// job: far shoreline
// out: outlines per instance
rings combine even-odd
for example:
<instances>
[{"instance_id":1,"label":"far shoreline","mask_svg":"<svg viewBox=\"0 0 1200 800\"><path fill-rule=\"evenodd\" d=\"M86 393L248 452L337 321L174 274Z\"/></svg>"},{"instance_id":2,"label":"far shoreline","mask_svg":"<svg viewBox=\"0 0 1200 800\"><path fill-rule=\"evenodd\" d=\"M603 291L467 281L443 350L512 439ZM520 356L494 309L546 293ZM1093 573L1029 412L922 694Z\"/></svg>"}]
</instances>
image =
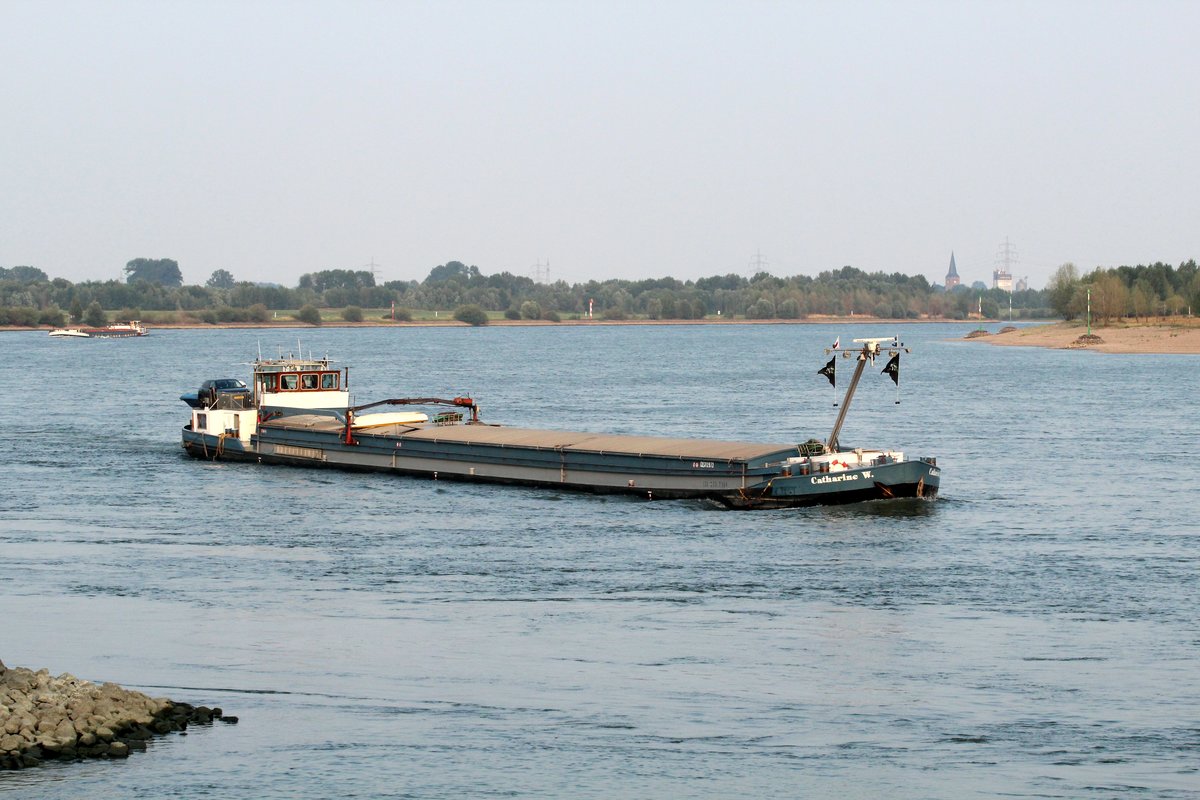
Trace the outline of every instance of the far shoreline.
<instances>
[{"instance_id":1,"label":"far shoreline","mask_svg":"<svg viewBox=\"0 0 1200 800\"><path fill-rule=\"evenodd\" d=\"M1169 354L1200 355L1200 318L1174 318L1170 321L1110 325L1106 327L1092 326L1092 333L1100 338L1101 342L1085 343L1079 339L1087 333L1087 325L1078 321L1020 320L1020 328L1002 320L905 319L864 317L809 316L803 319L636 319L614 320L597 319L535 320L492 319L485 326L472 326L452 318L397 321L382 319L353 322L331 319L314 326L291 318L265 322L175 323L145 323L152 336L154 331L227 330L282 331L331 329L515 327L519 328L645 326L834 325L872 326L884 328L891 325L976 325L981 334L967 337L969 341L978 341L999 346L1019 346L1049 349L1078 349L1113 354ZM0 326L0 332L47 332L56 328L42 325L36 327ZM1006 332L987 332L983 326L1013 327Z\"/></svg>"},{"instance_id":2,"label":"far shoreline","mask_svg":"<svg viewBox=\"0 0 1200 800\"><path fill-rule=\"evenodd\" d=\"M865 325L932 324L970 324L972 320L956 320L943 318L901 319L895 318L811 316L802 319L730 319L724 318L686 319L635 319L615 320L593 319L565 319L557 322L548 320L490 320L487 325L473 326L451 318L442 319L402 321L380 320L349 322L342 320L327 320L316 326L292 319L263 322L175 323L143 322L151 333L156 330L212 330L216 329L281 330L335 328L418 328L437 327L458 328L481 327L598 327L623 326L740 325L814 325L837 324ZM54 326L0 326L0 332L31 331L48 331L58 329ZM994 324L999 321L993 320L983 323ZM1024 322L1041 322L1041 320L1029 320ZM59 327L77 327L72 324Z\"/></svg>"}]
</instances>

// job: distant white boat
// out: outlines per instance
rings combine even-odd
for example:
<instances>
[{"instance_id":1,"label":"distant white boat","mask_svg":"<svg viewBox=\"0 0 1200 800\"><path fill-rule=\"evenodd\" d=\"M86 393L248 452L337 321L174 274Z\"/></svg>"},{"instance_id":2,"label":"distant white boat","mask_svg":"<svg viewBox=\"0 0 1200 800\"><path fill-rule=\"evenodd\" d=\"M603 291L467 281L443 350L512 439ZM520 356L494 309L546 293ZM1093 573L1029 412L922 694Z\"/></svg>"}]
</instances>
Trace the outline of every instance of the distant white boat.
<instances>
[{"instance_id":1,"label":"distant white boat","mask_svg":"<svg viewBox=\"0 0 1200 800\"><path fill-rule=\"evenodd\" d=\"M115 323L104 327L92 328L69 328L50 330L49 335L53 337L104 338L123 338L148 335L148 330L137 320L132 320L127 323Z\"/></svg>"}]
</instances>

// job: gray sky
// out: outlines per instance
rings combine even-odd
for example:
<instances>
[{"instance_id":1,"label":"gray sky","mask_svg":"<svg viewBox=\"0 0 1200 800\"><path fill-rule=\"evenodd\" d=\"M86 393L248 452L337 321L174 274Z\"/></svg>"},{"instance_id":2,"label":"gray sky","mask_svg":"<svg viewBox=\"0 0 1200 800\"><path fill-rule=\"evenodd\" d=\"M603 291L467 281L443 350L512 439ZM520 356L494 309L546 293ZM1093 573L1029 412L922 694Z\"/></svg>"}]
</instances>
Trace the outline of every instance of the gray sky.
<instances>
[{"instance_id":1,"label":"gray sky","mask_svg":"<svg viewBox=\"0 0 1200 800\"><path fill-rule=\"evenodd\" d=\"M0 266L31 265L72 280L119 278L132 257L175 258L190 284L223 267L240 279L294 284L303 272L378 264L379 280L418 279L449 259L530 276L539 262L563 280L751 273L756 251L776 275L814 274L844 265L944 278L952 249L964 280L988 279L1006 236L1021 258L1013 270L1039 288L1057 265L1071 260L1082 268L1200 257L1200 46L1200 3L1192 2L327 2L0 2Z\"/></svg>"}]
</instances>

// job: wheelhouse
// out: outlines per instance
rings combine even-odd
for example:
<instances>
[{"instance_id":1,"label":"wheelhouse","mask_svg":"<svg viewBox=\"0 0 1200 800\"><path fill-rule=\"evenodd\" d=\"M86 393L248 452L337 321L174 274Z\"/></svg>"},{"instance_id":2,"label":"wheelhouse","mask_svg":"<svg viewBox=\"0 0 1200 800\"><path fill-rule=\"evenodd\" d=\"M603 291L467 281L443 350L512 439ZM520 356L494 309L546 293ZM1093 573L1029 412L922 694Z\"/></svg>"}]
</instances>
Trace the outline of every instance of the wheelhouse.
<instances>
[{"instance_id":1,"label":"wheelhouse","mask_svg":"<svg viewBox=\"0 0 1200 800\"><path fill-rule=\"evenodd\" d=\"M290 357L256 361L254 365L253 390L257 406L265 412L285 414L323 410L343 411L349 406L348 373L332 367L329 359L307 359Z\"/></svg>"},{"instance_id":2,"label":"wheelhouse","mask_svg":"<svg viewBox=\"0 0 1200 800\"><path fill-rule=\"evenodd\" d=\"M341 387L342 376L340 372L327 370L317 370L262 374L259 381L261 392L317 391L338 391Z\"/></svg>"}]
</instances>

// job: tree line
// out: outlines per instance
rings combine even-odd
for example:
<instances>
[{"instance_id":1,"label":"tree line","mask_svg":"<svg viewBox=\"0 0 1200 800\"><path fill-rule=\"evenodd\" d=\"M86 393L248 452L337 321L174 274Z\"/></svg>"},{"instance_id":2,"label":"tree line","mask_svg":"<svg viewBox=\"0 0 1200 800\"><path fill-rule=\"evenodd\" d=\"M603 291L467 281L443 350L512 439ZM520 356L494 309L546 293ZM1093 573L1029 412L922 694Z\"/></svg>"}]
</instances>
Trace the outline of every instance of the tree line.
<instances>
[{"instance_id":1,"label":"tree line","mask_svg":"<svg viewBox=\"0 0 1200 800\"><path fill-rule=\"evenodd\" d=\"M127 263L125 280L71 282L62 278L51 279L41 270L27 265L0 269L0 325L60 325L81 322L89 310L101 309L118 318L137 318L162 324L196 322L265 322L284 312L304 321L320 321L320 309L344 309L344 314L361 319L362 309L397 309L397 319L411 318L409 309L446 310L474 307L515 319L601 318L700 319L707 317L794 320L814 316L855 316L897 319L964 319L977 312L992 319L1007 316L1010 300L1014 318L1043 318L1054 314L1046 292L1037 290L1010 293L977 285L948 291L918 275L864 271L848 266L811 276L778 277L764 271L748 278L734 273L684 281L673 278L542 283L506 271L490 274L457 260L434 266L424 280L377 282L371 271L332 269L303 274L295 287L236 280L229 270L215 270L204 285L183 285L182 274L175 260L137 258Z\"/></svg>"},{"instance_id":2,"label":"tree line","mask_svg":"<svg viewBox=\"0 0 1200 800\"><path fill-rule=\"evenodd\" d=\"M1200 272L1194 259L1175 267L1161 262L1145 265L1098 268L1084 276L1073 263L1062 264L1055 272L1045 289L1048 301L1057 314L1068 320L1079 319L1090 313L1093 319L1103 325L1125 318L1137 320L1186 314L1191 315L1200 305Z\"/></svg>"}]
</instances>

